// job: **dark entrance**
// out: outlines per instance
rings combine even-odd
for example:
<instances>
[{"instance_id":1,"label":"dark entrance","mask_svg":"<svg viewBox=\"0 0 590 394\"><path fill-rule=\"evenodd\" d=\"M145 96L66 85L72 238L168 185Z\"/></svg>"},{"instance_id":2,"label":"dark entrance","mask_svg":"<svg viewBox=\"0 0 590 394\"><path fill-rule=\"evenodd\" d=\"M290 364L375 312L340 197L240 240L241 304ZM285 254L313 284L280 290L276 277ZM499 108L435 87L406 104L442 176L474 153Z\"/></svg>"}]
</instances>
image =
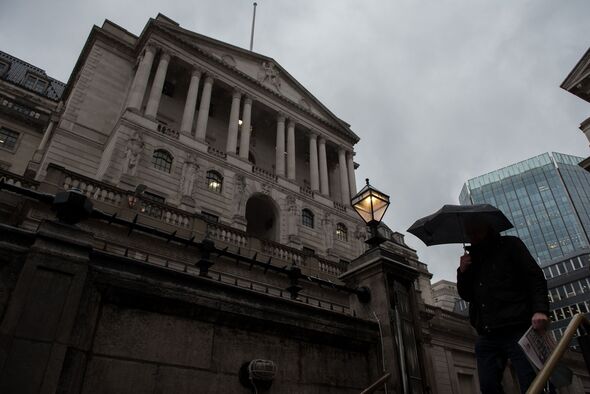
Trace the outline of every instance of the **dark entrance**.
<instances>
[{"instance_id":1,"label":"dark entrance","mask_svg":"<svg viewBox=\"0 0 590 394\"><path fill-rule=\"evenodd\" d=\"M278 212L274 202L269 196L262 194L255 194L247 200L246 209L247 231L250 235L257 237L274 241L278 241Z\"/></svg>"}]
</instances>

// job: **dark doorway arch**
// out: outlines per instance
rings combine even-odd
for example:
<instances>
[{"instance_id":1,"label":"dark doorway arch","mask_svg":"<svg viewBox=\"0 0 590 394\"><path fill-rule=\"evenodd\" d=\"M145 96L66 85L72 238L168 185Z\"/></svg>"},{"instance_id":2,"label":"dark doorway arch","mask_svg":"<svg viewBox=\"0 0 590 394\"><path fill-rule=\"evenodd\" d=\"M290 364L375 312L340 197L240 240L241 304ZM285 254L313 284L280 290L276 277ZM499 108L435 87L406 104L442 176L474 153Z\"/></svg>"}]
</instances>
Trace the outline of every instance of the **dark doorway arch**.
<instances>
[{"instance_id":1,"label":"dark doorway arch","mask_svg":"<svg viewBox=\"0 0 590 394\"><path fill-rule=\"evenodd\" d=\"M257 193L249 198L246 204L247 233L255 237L274 241L278 241L279 237L279 212L275 203L268 195Z\"/></svg>"}]
</instances>

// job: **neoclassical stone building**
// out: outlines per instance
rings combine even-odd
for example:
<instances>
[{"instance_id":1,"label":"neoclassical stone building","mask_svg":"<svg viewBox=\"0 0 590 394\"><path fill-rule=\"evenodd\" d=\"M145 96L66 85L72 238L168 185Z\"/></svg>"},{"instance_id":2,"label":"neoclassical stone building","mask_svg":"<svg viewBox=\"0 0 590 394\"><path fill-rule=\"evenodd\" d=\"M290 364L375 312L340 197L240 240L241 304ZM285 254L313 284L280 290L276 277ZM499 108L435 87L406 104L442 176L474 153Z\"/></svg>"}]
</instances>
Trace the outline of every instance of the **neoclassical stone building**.
<instances>
[{"instance_id":1,"label":"neoclassical stone building","mask_svg":"<svg viewBox=\"0 0 590 394\"><path fill-rule=\"evenodd\" d=\"M147 186L144 195L191 212L201 213L210 219L267 239L318 254L336 262L349 261L363 251L364 225L350 207L350 197L356 193L354 145L359 139L345 122L335 116L273 59L220 42L186 30L162 15L148 23L139 38L108 21L102 27L93 29L70 78L62 118L47 147L37 179L43 179L49 162L74 169L80 174L132 191L140 184Z\"/></svg>"},{"instance_id":2,"label":"neoclassical stone building","mask_svg":"<svg viewBox=\"0 0 590 394\"><path fill-rule=\"evenodd\" d=\"M478 392L473 351L474 333L464 317L434 306L429 270L400 234L381 224L384 244L367 248L365 226L349 204L356 191L354 145L360 140L345 122L334 115L272 59L190 32L160 14L137 37L109 21L92 30L43 137L37 149L12 160L28 162L28 172L0 169L0 392L97 393L359 393L388 372L389 377L377 392L459 394ZM567 394L590 389L580 357L569 360L577 375ZM504 380L509 393L517 393L509 370Z\"/></svg>"}]
</instances>

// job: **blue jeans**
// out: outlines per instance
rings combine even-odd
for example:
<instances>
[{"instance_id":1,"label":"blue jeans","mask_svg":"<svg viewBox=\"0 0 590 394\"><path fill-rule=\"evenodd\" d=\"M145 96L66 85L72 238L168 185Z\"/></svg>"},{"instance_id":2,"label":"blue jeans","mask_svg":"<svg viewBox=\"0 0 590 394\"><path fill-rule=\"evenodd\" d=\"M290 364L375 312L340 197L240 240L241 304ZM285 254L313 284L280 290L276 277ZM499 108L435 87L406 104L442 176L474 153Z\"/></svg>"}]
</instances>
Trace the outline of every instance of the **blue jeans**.
<instances>
[{"instance_id":1,"label":"blue jeans","mask_svg":"<svg viewBox=\"0 0 590 394\"><path fill-rule=\"evenodd\" d=\"M476 342L475 349L481 394L499 394L504 393L501 382L508 358L510 359L517 376L521 393L525 393L537 374L528 361L523 351L517 343L523 333L518 332L496 336L479 336Z\"/></svg>"}]
</instances>

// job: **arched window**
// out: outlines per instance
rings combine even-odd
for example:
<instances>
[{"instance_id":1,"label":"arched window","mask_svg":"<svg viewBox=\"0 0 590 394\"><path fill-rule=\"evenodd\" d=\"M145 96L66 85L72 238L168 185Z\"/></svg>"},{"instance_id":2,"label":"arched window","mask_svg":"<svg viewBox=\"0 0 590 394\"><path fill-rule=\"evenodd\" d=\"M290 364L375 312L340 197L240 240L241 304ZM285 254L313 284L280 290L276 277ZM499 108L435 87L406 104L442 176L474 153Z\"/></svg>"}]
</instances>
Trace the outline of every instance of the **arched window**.
<instances>
[{"instance_id":1,"label":"arched window","mask_svg":"<svg viewBox=\"0 0 590 394\"><path fill-rule=\"evenodd\" d=\"M217 193L221 193L222 189L223 181L223 177L217 171L211 170L207 172L207 182L208 188L209 190Z\"/></svg>"},{"instance_id":2,"label":"arched window","mask_svg":"<svg viewBox=\"0 0 590 394\"><path fill-rule=\"evenodd\" d=\"M347 241L347 227L342 223L338 223L336 227L336 238L342 241Z\"/></svg>"},{"instance_id":3,"label":"arched window","mask_svg":"<svg viewBox=\"0 0 590 394\"><path fill-rule=\"evenodd\" d=\"M171 173L172 163L173 159L171 154L165 150L161 149L158 149L153 152L152 163L154 168L164 172Z\"/></svg>"},{"instance_id":4,"label":"arched window","mask_svg":"<svg viewBox=\"0 0 590 394\"><path fill-rule=\"evenodd\" d=\"M307 227L314 228L314 215L312 211L308 209L303 209L302 212L302 224Z\"/></svg>"}]
</instances>

